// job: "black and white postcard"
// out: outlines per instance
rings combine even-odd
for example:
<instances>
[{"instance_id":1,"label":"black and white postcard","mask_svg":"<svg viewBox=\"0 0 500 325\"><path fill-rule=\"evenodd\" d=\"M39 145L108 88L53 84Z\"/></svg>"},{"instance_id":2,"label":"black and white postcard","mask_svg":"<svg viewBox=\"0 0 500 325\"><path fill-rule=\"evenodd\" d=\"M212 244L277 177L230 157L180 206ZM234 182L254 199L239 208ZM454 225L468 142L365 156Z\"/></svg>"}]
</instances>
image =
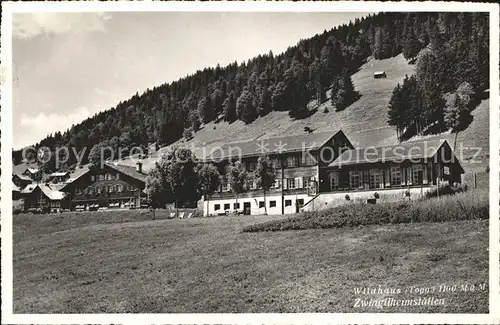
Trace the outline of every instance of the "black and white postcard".
<instances>
[{"instance_id":1,"label":"black and white postcard","mask_svg":"<svg viewBox=\"0 0 500 325\"><path fill-rule=\"evenodd\" d=\"M46 323L147 323L379 323L493 323L500 320L499 301L499 5L474 3L280 2L227 3L135 2L2 2L2 59L1 120L2 324Z\"/></svg>"}]
</instances>

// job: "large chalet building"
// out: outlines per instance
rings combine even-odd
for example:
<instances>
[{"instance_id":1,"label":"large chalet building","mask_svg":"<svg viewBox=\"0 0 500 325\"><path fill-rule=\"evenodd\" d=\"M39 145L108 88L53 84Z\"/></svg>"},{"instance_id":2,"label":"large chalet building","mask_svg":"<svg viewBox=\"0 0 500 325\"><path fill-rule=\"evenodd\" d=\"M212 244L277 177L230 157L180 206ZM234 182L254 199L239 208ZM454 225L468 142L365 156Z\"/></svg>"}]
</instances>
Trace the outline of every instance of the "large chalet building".
<instances>
[{"instance_id":1,"label":"large chalet building","mask_svg":"<svg viewBox=\"0 0 500 325\"><path fill-rule=\"evenodd\" d=\"M226 144L214 152L208 159L217 165L222 176L220 190L211 196L210 200L205 201L204 208L204 215L217 215L235 211L246 214L263 214L267 203L267 214L286 214L298 212L303 205L316 193L318 185L324 177L322 168L328 161L332 161L341 154L343 150L354 148L341 130L336 132L310 133L297 136L291 136L241 142L235 142ZM275 184L266 194L266 203L264 203L263 191L257 188L254 174L259 156L265 153L270 157L275 173ZM241 160L248 174L245 192L239 195L237 202L228 182L226 174L229 165L232 161Z\"/></svg>"}]
</instances>

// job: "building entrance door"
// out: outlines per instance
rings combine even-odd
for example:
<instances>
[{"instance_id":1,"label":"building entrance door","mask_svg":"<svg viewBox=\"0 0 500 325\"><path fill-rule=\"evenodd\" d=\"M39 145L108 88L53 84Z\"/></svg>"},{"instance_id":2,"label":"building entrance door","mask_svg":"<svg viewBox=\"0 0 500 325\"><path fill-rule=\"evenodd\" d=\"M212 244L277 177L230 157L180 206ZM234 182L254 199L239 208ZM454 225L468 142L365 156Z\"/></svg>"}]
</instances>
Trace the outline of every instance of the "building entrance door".
<instances>
[{"instance_id":1,"label":"building entrance door","mask_svg":"<svg viewBox=\"0 0 500 325\"><path fill-rule=\"evenodd\" d=\"M244 202L243 205L243 214L246 215L250 215L251 213L251 203L249 202Z\"/></svg>"}]
</instances>

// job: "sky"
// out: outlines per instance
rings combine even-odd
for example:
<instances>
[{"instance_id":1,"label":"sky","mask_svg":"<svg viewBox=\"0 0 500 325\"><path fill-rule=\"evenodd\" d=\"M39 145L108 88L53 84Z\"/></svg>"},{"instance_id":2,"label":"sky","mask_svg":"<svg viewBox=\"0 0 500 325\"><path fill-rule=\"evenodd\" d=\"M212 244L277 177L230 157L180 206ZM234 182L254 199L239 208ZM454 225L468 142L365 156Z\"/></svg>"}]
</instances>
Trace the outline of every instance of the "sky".
<instances>
[{"instance_id":1,"label":"sky","mask_svg":"<svg viewBox=\"0 0 500 325\"><path fill-rule=\"evenodd\" d=\"M241 62L271 50L276 54L281 53L301 39L308 38L336 26L366 15L366 13L310 13L174 12L129 12L91 13L17 13L13 15L13 144L15 149L35 144L52 132L65 130L98 112L109 109L136 94L166 82L170 82L209 66L224 65L236 61Z\"/></svg>"}]
</instances>

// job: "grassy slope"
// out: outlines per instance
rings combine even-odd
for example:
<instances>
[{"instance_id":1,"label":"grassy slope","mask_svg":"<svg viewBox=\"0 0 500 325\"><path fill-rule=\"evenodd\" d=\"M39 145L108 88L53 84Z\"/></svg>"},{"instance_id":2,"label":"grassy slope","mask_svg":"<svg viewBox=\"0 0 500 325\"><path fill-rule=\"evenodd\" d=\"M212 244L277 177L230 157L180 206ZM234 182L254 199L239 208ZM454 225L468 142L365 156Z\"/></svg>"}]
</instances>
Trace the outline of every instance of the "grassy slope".
<instances>
[{"instance_id":1,"label":"grassy slope","mask_svg":"<svg viewBox=\"0 0 500 325\"><path fill-rule=\"evenodd\" d=\"M302 134L304 126L309 126L317 132L342 129L355 147L380 146L397 144L396 131L386 124L388 105L393 89L397 84L402 82L405 76L414 73L415 65L409 65L401 54L396 57L382 60L372 59L362 66L359 71L352 76L355 87L362 95L359 100L341 112L334 112L329 101L323 103L315 114L303 120L293 120L289 118L287 112L272 112L248 125L240 121L232 123L221 122L217 123L211 122L203 126L186 145L197 148L205 147L207 151L221 144L239 140L271 137L286 134ZM463 132L459 133L457 147L462 143L465 147L480 146L484 148L483 153L489 155L488 129L489 123L489 100L485 100L473 112L474 119L471 125ZM476 171L483 171L487 163L481 164L465 164L465 172ZM146 171L154 165L154 161L158 159L158 154L150 159L145 159L143 167ZM387 79L374 79L372 74L376 71L386 71ZM453 146L454 134L444 134L436 137L447 139ZM469 150L465 152L465 158L474 153ZM123 163L133 165L132 161L126 159ZM329 109L329 113L324 113L324 107ZM200 156L202 151L195 151Z\"/></svg>"},{"instance_id":2,"label":"grassy slope","mask_svg":"<svg viewBox=\"0 0 500 325\"><path fill-rule=\"evenodd\" d=\"M323 103L315 114L305 119L299 120L290 119L287 112L273 112L264 117L257 119L253 124L245 125L240 121L229 124L224 122L216 124L212 123L207 124L205 128L197 133L191 142L199 144L214 141L231 141L239 139L255 138L261 136L266 137L285 134L303 134L303 126L309 126L318 132L341 129L360 146L379 145L395 142L395 131L386 126L386 116L387 106L393 89L397 83L402 81L405 75L413 72L414 67L407 64L403 57L400 55L396 57L384 60L371 60L362 67L352 77L355 86L362 96L358 101L342 112L334 112L329 101ZM388 75L388 79L373 79L373 71L385 70ZM329 113L324 113L324 107L329 107ZM377 138L373 140L373 133L380 134ZM216 129L212 130L215 124Z\"/></svg>"},{"instance_id":3,"label":"grassy slope","mask_svg":"<svg viewBox=\"0 0 500 325\"><path fill-rule=\"evenodd\" d=\"M61 221L61 215L45 216L17 216L14 220L14 312L83 312L374 312L488 312L488 292L434 294L435 298L445 298L445 306L388 308L380 310L373 308L354 309L354 301L359 295L354 294L354 286L384 286L406 288L412 285L424 287L442 284L485 283L488 278L488 225L486 221L467 221L433 224L424 223L323 230L311 230L271 233L240 233L245 225L276 218L271 216L147 221L99 224L98 217L80 215L78 223L74 220ZM409 299L417 296L403 293L394 298ZM106 211L101 219L106 220Z\"/></svg>"}]
</instances>

